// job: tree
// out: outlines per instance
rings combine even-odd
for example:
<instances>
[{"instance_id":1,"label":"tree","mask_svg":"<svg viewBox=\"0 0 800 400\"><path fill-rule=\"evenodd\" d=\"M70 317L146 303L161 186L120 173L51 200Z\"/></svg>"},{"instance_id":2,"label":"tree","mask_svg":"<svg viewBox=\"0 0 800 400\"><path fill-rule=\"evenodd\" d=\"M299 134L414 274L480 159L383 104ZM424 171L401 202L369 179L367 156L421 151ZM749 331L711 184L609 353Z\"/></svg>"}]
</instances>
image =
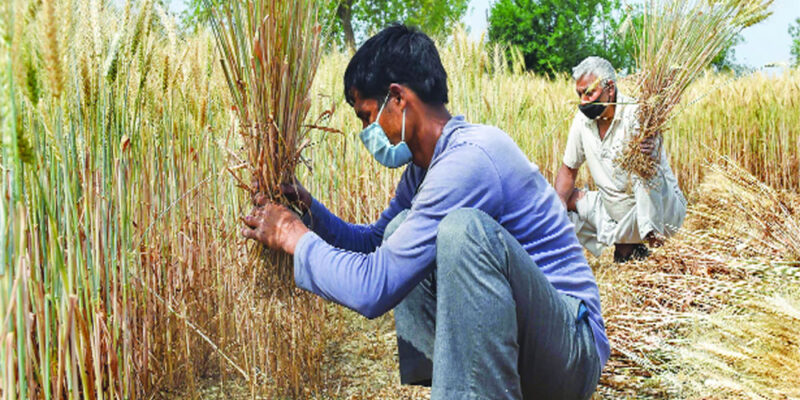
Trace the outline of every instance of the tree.
<instances>
[{"instance_id":1,"label":"tree","mask_svg":"<svg viewBox=\"0 0 800 400\"><path fill-rule=\"evenodd\" d=\"M184 26L194 28L199 25L207 23L211 16L211 10L210 6L217 7L217 8L222 4L224 0L187 0L186 7L181 16Z\"/></svg>"},{"instance_id":2,"label":"tree","mask_svg":"<svg viewBox=\"0 0 800 400\"><path fill-rule=\"evenodd\" d=\"M797 18L794 23L794 24L789 26L788 32L792 38L792 42L790 52L793 58L793 62L795 67L800 67L800 18Z\"/></svg>"},{"instance_id":3,"label":"tree","mask_svg":"<svg viewBox=\"0 0 800 400\"><path fill-rule=\"evenodd\" d=\"M538 73L551 75L562 72L567 72L584 58L591 55L598 55L607 58L618 69L631 69L634 61L625 47L630 45L617 32L620 27L620 17L624 14L619 0L498 0L491 8L489 19L489 41L514 45L522 51L528 68Z\"/></svg>"},{"instance_id":4,"label":"tree","mask_svg":"<svg viewBox=\"0 0 800 400\"><path fill-rule=\"evenodd\" d=\"M740 74L746 67L736 63L734 47L743 42L743 38L741 34L737 34L727 45L711 62L712 67L717 71L733 71Z\"/></svg>"},{"instance_id":5,"label":"tree","mask_svg":"<svg viewBox=\"0 0 800 400\"><path fill-rule=\"evenodd\" d=\"M342 0L338 2L331 2L328 9L328 13L336 17L331 25L335 41L350 48L355 48L357 42L373 32L382 28L393 22L400 22L415 26L432 36L448 33L452 26L460 20L466 12L469 0Z\"/></svg>"},{"instance_id":6,"label":"tree","mask_svg":"<svg viewBox=\"0 0 800 400\"><path fill-rule=\"evenodd\" d=\"M466 12L469 0L343 0L328 2L324 9L322 19L329 22L334 43L355 49L356 43L372 32L383 28L393 22L401 22L418 27L429 35L438 35L449 32L453 25L459 21ZM188 26L194 26L207 22L210 15L208 4L220 5L225 0L189 0L183 16L184 23Z\"/></svg>"}]
</instances>

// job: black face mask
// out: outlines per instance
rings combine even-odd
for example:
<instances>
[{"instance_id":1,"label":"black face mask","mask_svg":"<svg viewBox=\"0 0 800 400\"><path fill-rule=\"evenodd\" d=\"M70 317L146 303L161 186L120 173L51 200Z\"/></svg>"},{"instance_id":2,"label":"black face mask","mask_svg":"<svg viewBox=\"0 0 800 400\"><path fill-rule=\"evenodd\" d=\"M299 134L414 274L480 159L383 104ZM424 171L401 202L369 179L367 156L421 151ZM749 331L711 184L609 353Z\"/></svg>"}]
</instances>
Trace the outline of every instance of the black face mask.
<instances>
[{"instance_id":1,"label":"black face mask","mask_svg":"<svg viewBox=\"0 0 800 400\"><path fill-rule=\"evenodd\" d=\"M601 116L608 106L607 104L602 104L596 101L595 102L584 104L578 106L579 110L588 118L592 121ZM616 89L615 87L614 98L616 98Z\"/></svg>"},{"instance_id":2,"label":"black face mask","mask_svg":"<svg viewBox=\"0 0 800 400\"><path fill-rule=\"evenodd\" d=\"M584 104L578 106L579 109L588 119L593 120L600 116L606 109L607 105L597 103L596 101L591 103Z\"/></svg>"}]
</instances>

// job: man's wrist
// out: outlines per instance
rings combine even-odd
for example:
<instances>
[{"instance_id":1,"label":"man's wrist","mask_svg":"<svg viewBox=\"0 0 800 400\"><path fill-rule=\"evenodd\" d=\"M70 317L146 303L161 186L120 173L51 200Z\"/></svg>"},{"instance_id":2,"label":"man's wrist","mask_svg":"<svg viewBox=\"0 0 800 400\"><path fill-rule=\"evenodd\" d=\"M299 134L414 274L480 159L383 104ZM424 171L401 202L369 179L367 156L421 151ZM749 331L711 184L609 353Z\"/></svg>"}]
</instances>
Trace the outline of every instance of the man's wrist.
<instances>
[{"instance_id":1,"label":"man's wrist","mask_svg":"<svg viewBox=\"0 0 800 400\"><path fill-rule=\"evenodd\" d=\"M282 247L285 252L293 255L297 244L300 240L304 234L310 231L300 220L294 220L290 226L287 230L285 238Z\"/></svg>"}]
</instances>

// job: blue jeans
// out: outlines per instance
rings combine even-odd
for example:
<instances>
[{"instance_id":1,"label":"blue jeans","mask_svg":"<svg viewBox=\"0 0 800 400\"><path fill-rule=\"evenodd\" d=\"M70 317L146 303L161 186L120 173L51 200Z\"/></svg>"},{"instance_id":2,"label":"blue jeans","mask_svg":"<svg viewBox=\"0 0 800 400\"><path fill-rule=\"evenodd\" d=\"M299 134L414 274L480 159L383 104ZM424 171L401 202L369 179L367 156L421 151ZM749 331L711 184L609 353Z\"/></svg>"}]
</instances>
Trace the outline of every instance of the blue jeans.
<instances>
[{"instance_id":1,"label":"blue jeans","mask_svg":"<svg viewBox=\"0 0 800 400\"><path fill-rule=\"evenodd\" d=\"M476 209L459 209L447 215L438 226L436 265L432 273L413 289L394 311L398 342L401 382L405 384L431 384L431 399L588 399L595 390L601 369L591 330L580 300L557 292L518 241L491 217ZM386 227L385 238L389 237L407 216L407 211L400 214Z\"/></svg>"}]
</instances>

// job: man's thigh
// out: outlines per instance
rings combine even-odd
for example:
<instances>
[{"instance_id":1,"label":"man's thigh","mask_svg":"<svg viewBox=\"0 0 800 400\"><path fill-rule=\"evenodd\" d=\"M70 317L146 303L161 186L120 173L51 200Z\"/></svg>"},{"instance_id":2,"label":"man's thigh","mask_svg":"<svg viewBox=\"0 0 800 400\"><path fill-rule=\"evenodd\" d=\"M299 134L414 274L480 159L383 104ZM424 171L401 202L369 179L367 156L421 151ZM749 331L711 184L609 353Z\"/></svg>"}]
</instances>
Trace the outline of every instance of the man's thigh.
<instances>
[{"instance_id":1,"label":"man's thigh","mask_svg":"<svg viewBox=\"0 0 800 400\"><path fill-rule=\"evenodd\" d=\"M524 399L543 398L584 398L593 391L599 376L599 361L590 327L584 313L579 317L579 311L584 312L579 299L559 293L552 285L530 257L508 232L503 231L509 240L514 240L508 251L511 262L515 265L509 278L517 309L519 353L519 367Z\"/></svg>"}]
</instances>

